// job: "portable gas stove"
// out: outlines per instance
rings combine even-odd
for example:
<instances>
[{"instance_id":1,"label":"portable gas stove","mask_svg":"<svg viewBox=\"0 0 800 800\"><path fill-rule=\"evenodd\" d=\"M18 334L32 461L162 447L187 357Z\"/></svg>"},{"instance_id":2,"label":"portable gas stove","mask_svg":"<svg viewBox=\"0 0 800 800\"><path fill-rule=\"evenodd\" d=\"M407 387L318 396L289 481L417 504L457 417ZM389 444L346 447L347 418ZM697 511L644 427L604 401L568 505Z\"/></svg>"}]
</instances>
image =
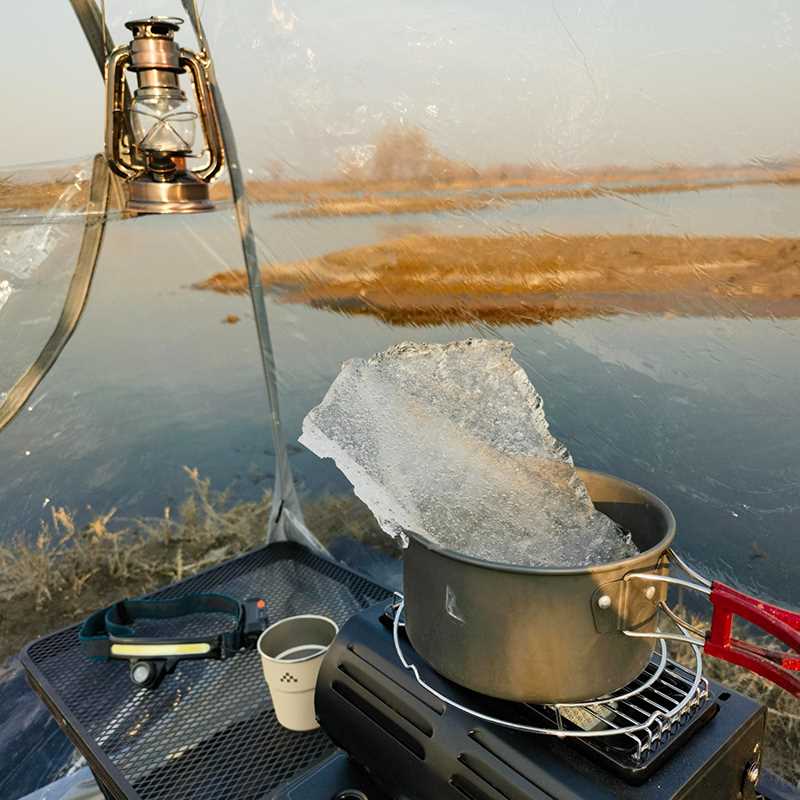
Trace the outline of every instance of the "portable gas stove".
<instances>
[{"instance_id":1,"label":"portable gas stove","mask_svg":"<svg viewBox=\"0 0 800 800\"><path fill-rule=\"evenodd\" d=\"M684 667L670 660L663 639L643 674L612 697L590 703L538 706L497 700L460 687L436 674L414 651L403 632L400 603L387 607L375 606L356 615L343 627L321 669L315 701L320 722L327 734L350 758L335 757L285 789L276 797L292 800L524 800L535 798L699 798L709 800L757 797L765 708L704 678L698 650L694 666Z\"/></svg>"}]
</instances>

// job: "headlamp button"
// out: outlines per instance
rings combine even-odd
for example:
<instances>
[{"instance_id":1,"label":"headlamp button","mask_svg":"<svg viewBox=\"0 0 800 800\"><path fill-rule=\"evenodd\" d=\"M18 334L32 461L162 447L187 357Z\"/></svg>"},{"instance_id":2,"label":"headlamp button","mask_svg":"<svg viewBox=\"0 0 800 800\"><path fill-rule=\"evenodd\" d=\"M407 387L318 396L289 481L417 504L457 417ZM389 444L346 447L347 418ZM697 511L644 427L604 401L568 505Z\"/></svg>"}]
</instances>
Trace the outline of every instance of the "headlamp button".
<instances>
[{"instance_id":1,"label":"headlamp button","mask_svg":"<svg viewBox=\"0 0 800 800\"><path fill-rule=\"evenodd\" d=\"M145 686L149 683L153 676L154 672L153 666L145 662L139 662L132 665L130 673L131 679L134 683L141 686Z\"/></svg>"}]
</instances>

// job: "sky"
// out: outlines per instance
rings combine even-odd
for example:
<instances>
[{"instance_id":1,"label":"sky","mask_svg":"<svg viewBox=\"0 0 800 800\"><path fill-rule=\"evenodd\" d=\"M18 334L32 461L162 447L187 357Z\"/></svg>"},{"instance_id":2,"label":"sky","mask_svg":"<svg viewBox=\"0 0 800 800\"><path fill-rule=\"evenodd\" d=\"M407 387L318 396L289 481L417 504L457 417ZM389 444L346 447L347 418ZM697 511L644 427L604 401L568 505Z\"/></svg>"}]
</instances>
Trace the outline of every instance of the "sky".
<instances>
[{"instance_id":1,"label":"sky","mask_svg":"<svg viewBox=\"0 0 800 800\"><path fill-rule=\"evenodd\" d=\"M423 127L437 147L449 157L482 166L504 162L552 163L562 166L740 163L755 158L780 159L800 154L800 8L794 0L672 0L667 4L644 0L406 0L402 3L370 0L205 0L201 6L244 164L258 172L272 162L282 162L287 176L312 177L334 174L338 158L367 153L383 125L398 121ZM57 161L95 152L102 147L103 92L100 77L67 0L41 0L8 7L0 34L4 119L0 127L0 164ZM182 14L178 0L106 0L107 15L114 40L125 41L124 20L153 13ZM178 38L185 47L194 45L188 25Z\"/></svg>"}]
</instances>

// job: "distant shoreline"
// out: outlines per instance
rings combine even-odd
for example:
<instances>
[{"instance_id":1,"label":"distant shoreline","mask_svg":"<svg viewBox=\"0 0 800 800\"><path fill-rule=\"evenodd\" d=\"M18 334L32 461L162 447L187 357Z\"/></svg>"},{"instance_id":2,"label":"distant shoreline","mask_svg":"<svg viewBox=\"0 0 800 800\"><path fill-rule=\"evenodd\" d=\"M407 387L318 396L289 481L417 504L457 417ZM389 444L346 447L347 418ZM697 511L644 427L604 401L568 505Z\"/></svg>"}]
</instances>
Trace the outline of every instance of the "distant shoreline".
<instances>
[{"instance_id":1,"label":"distant shoreline","mask_svg":"<svg viewBox=\"0 0 800 800\"><path fill-rule=\"evenodd\" d=\"M375 194L364 197L345 197L320 199L303 207L276 214L275 219L294 219L324 217L365 216L474 210L505 205L521 201L544 201L558 199L585 199L597 197L616 197L718 190L746 186L772 185L785 186L800 185L800 177L777 180L756 179L724 180L716 182L683 182L618 186L610 187L601 185L585 188L559 189L535 189L518 191L498 190L481 194L441 195L420 194L402 197L395 197Z\"/></svg>"},{"instance_id":2,"label":"distant shoreline","mask_svg":"<svg viewBox=\"0 0 800 800\"><path fill-rule=\"evenodd\" d=\"M254 202L277 204L303 202L309 204L350 197L354 200L375 196L410 194L423 197L433 192L448 192L456 196L481 189L513 198L524 188L536 194L549 190L566 191L598 191L611 192L634 187L641 193L667 191L676 186L691 186L698 189L738 185L780 184L800 182L800 162L789 162L779 167L760 165L742 165L635 167L612 166L569 170L509 166L507 173L496 167L482 172L477 169L471 177L462 176L447 180L425 179L379 179L338 177L320 180L252 180L248 182L248 192ZM525 176L513 176L520 168L525 172ZM224 187L218 184L217 191L222 196Z\"/></svg>"},{"instance_id":3,"label":"distant shoreline","mask_svg":"<svg viewBox=\"0 0 800 800\"><path fill-rule=\"evenodd\" d=\"M800 163L793 162L779 168L762 166L737 166L638 168L610 167L601 169L563 170L530 169L525 177L507 177L495 168L483 175L476 171L474 176L440 180L427 179L391 180L361 179L340 177L316 180L251 180L246 184L250 201L261 204L295 204L301 206L279 215L286 217L344 216L370 214L413 213L481 208L493 204L519 201L696 191L764 185L800 185ZM88 179L77 185L73 178L42 183L15 181L11 175L4 180L0 179L0 211L29 210L47 210L57 205L62 210L79 211L85 207L88 194ZM212 184L212 198L219 201L231 198L226 180Z\"/></svg>"}]
</instances>

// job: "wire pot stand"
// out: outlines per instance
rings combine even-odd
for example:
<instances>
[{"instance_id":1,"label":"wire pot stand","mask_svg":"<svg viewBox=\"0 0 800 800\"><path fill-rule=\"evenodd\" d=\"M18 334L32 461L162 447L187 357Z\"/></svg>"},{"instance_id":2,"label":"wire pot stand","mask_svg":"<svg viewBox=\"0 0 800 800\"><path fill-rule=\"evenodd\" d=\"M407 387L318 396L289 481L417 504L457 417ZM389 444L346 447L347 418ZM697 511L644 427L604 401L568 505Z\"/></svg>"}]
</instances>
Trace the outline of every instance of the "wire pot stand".
<instances>
[{"instance_id":1,"label":"wire pot stand","mask_svg":"<svg viewBox=\"0 0 800 800\"><path fill-rule=\"evenodd\" d=\"M396 592L393 606L393 640L396 653L402 666L411 672L421 687L444 703L485 722L527 733L552 736L562 739L601 739L605 737L625 737L632 746L631 757L638 763L675 729L704 705L709 696L709 684L702 674L702 657L700 647L688 638L688 631L677 617L669 616L686 637L658 631L656 654L643 672L619 693L591 701L528 707L552 720L549 727L529 725L491 716L459 703L427 684L415 664L406 657L401 643L400 630L406 625L402 620L405 598ZM686 668L669 659L667 653L667 640L678 640L690 645L694 658L694 666Z\"/></svg>"}]
</instances>

